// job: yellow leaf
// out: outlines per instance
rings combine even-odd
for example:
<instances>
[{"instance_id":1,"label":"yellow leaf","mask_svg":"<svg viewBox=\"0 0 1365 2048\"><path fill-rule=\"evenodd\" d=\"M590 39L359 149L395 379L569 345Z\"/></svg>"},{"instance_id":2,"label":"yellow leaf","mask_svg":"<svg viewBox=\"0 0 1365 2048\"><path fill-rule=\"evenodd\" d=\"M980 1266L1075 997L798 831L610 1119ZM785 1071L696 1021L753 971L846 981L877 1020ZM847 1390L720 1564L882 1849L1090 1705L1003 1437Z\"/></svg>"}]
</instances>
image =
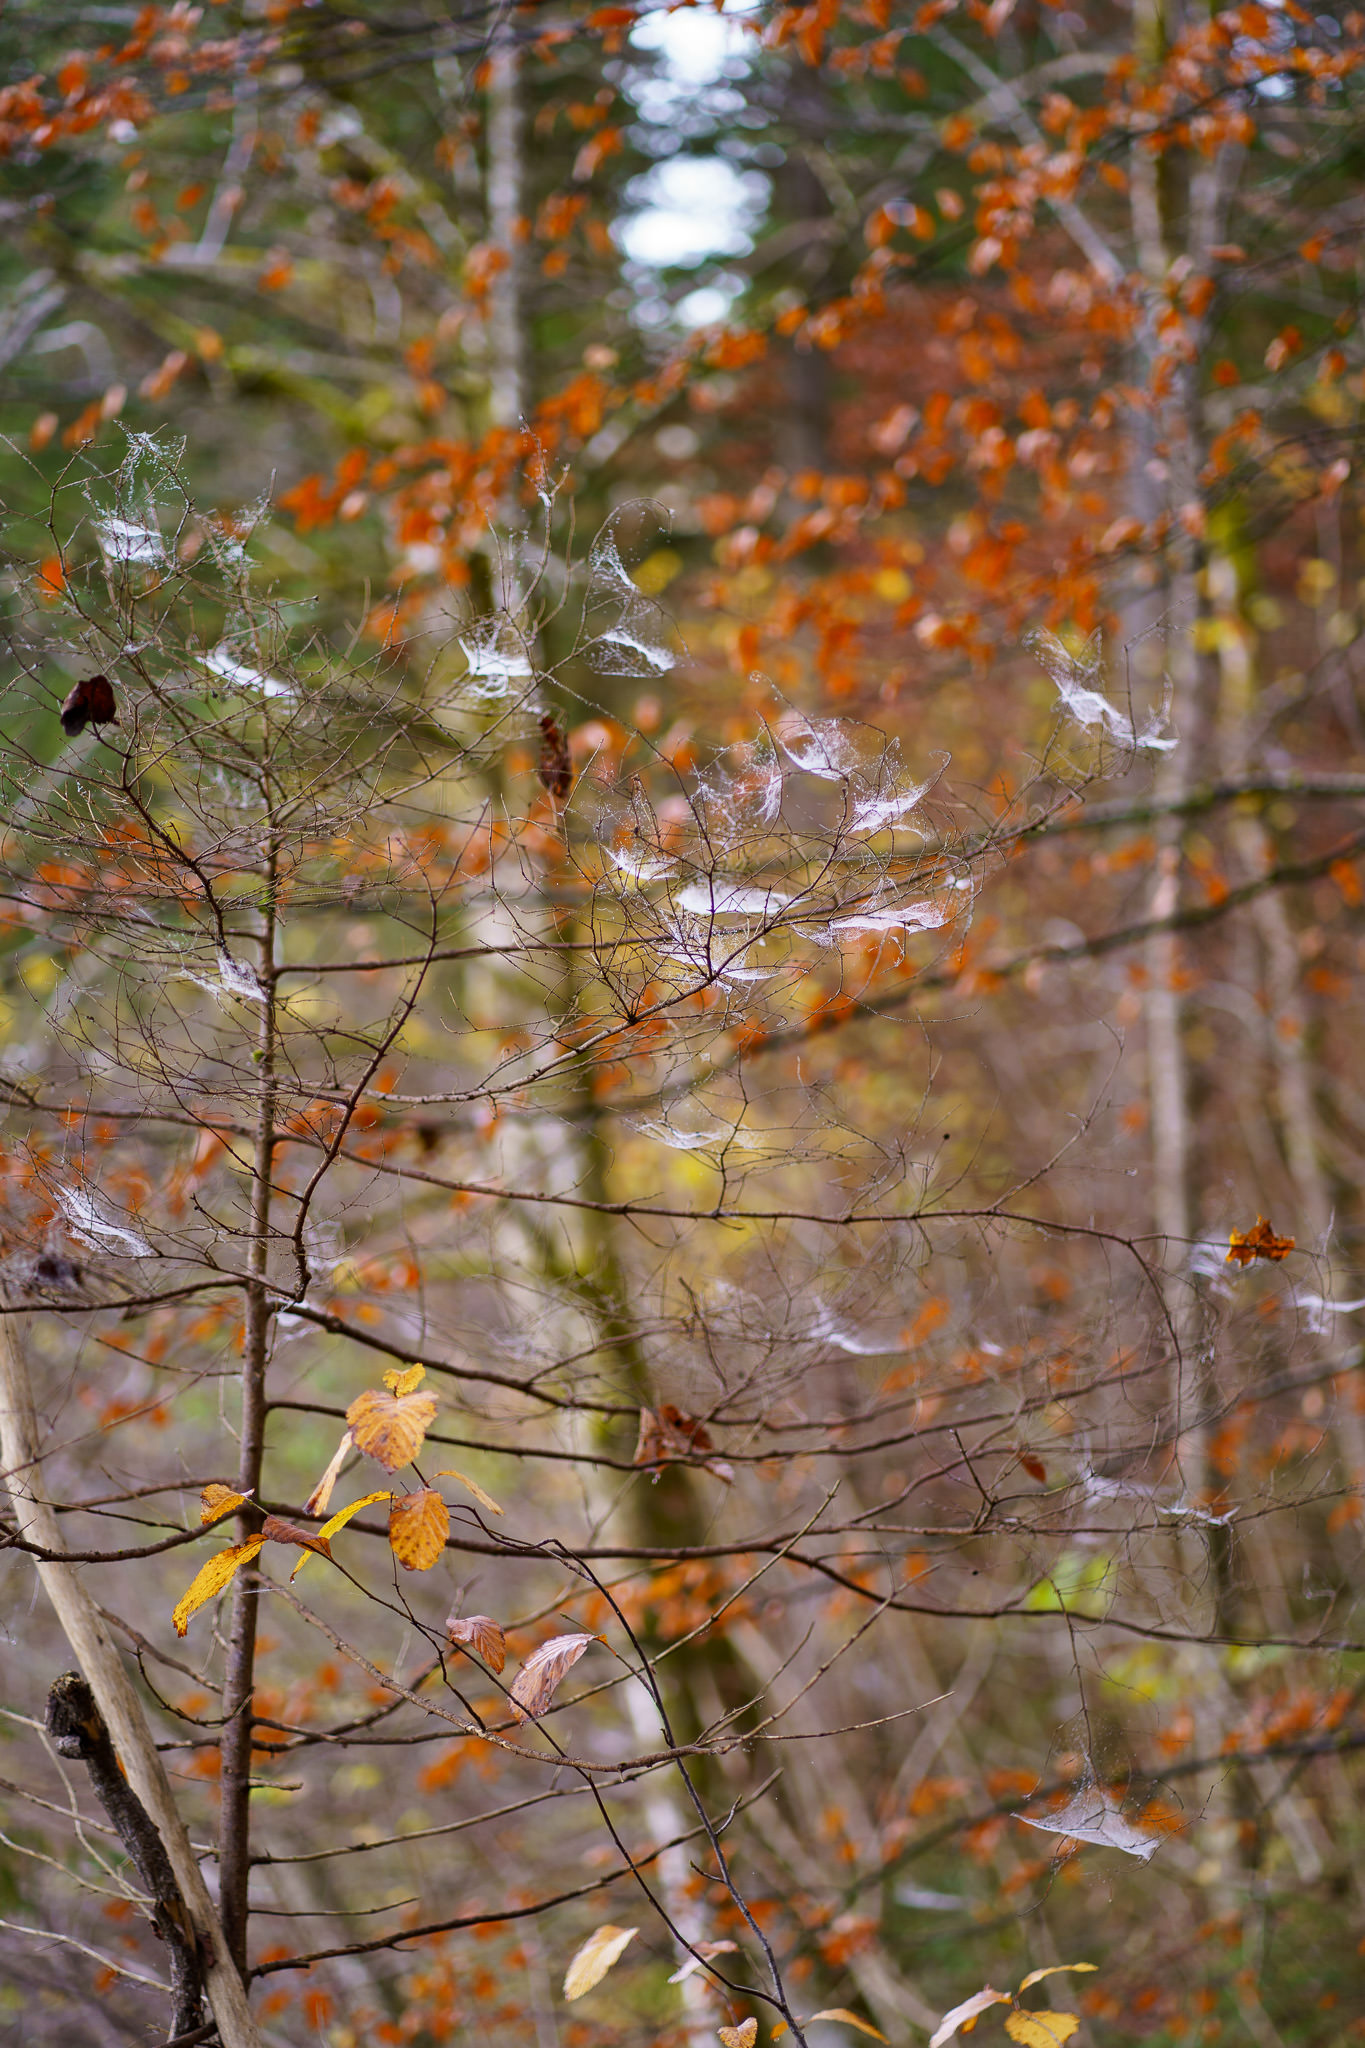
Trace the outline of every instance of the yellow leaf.
<instances>
[{"instance_id":1,"label":"yellow leaf","mask_svg":"<svg viewBox=\"0 0 1365 2048\"><path fill-rule=\"evenodd\" d=\"M1030 2012L1014 2011L1005 2016L1005 2029L1012 2040L1021 2044L1021 2048L1060 2048L1078 2028L1079 2021L1076 2015L1051 2011Z\"/></svg>"},{"instance_id":2,"label":"yellow leaf","mask_svg":"<svg viewBox=\"0 0 1365 2048\"><path fill-rule=\"evenodd\" d=\"M473 1480L455 1468L443 1468L436 1476L453 1476L462 1483L489 1512L500 1515L505 1511Z\"/></svg>"},{"instance_id":3,"label":"yellow leaf","mask_svg":"<svg viewBox=\"0 0 1365 2048\"><path fill-rule=\"evenodd\" d=\"M201 1511L201 1526L206 1526L233 1511L242 1504L246 1497L221 1483L211 1482L203 1488L200 1495Z\"/></svg>"},{"instance_id":4,"label":"yellow leaf","mask_svg":"<svg viewBox=\"0 0 1365 2048\"><path fill-rule=\"evenodd\" d=\"M369 1505L392 1499L392 1494L386 1490L368 1494L351 1503L330 1518L316 1533L317 1544L326 1543L335 1533L346 1525L356 1514ZM307 1562L310 1553L306 1553L291 1575L291 1582Z\"/></svg>"},{"instance_id":5,"label":"yellow leaf","mask_svg":"<svg viewBox=\"0 0 1365 2048\"><path fill-rule=\"evenodd\" d=\"M433 1489L426 1488L392 1500L389 1519L389 1541L393 1553L405 1570L430 1570L440 1558L449 1532L449 1513L443 1498Z\"/></svg>"},{"instance_id":6,"label":"yellow leaf","mask_svg":"<svg viewBox=\"0 0 1365 2048\"><path fill-rule=\"evenodd\" d=\"M386 1391L380 1392L370 1389L358 1396L346 1410L346 1419L355 1447L392 1473L415 1458L421 1448L427 1428L436 1414L437 1398L428 1393Z\"/></svg>"},{"instance_id":7,"label":"yellow leaf","mask_svg":"<svg viewBox=\"0 0 1365 2048\"><path fill-rule=\"evenodd\" d=\"M981 2013L994 2005L1011 2003L1007 1996L988 1986L945 2013L931 2039L928 2048L940 2048L968 2022L975 2022Z\"/></svg>"},{"instance_id":8,"label":"yellow leaf","mask_svg":"<svg viewBox=\"0 0 1365 2048\"><path fill-rule=\"evenodd\" d=\"M254 1558L263 1546L265 1538L259 1534L212 1556L201 1569L173 1611L173 1620L177 1636L186 1635L189 1620L195 1611L226 1588L240 1566Z\"/></svg>"},{"instance_id":9,"label":"yellow leaf","mask_svg":"<svg viewBox=\"0 0 1365 2048\"><path fill-rule=\"evenodd\" d=\"M844 2023L880 2041L886 2042L888 2038L869 2022L864 2020L845 2008L824 2009L813 2014L802 2024L811 2024L817 2021L826 2020Z\"/></svg>"},{"instance_id":10,"label":"yellow leaf","mask_svg":"<svg viewBox=\"0 0 1365 2048\"><path fill-rule=\"evenodd\" d=\"M585 1994L599 1982L617 1961L636 1934L637 1929L605 1924L594 1931L575 1953L566 1972L563 1989L565 2000L572 2001Z\"/></svg>"},{"instance_id":11,"label":"yellow leaf","mask_svg":"<svg viewBox=\"0 0 1365 2048\"><path fill-rule=\"evenodd\" d=\"M718 2037L724 2048L752 2048L757 2038L757 2020L751 2016L735 2026L723 2026L718 2031Z\"/></svg>"},{"instance_id":12,"label":"yellow leaf","mask_svg":"<svg viewBox=\"0 0 1365 2048\"><path fill-rule=\"evenodd\" d=\"M1089 1962L1080 1962L1076 1964L1048 1966L1034 1970L1027 1974L1019 1986L1019 1994L1051 1975L1065 1972L1092 1973L1099 1967Z\"/></svg>"},{"instance_id":13,"label":"yellow leaf","mask_svg":"<svg viewBox=\"0 0 1365 2048\"><path fill-rule=\"evenodd\" d=\"M401 1398L413 1392L421 1382L425 1375L425 1366L419 1363L403 1371L388 1369L382 1375L383 1382L393 1393Z\"/></svg>"}]
</instances>

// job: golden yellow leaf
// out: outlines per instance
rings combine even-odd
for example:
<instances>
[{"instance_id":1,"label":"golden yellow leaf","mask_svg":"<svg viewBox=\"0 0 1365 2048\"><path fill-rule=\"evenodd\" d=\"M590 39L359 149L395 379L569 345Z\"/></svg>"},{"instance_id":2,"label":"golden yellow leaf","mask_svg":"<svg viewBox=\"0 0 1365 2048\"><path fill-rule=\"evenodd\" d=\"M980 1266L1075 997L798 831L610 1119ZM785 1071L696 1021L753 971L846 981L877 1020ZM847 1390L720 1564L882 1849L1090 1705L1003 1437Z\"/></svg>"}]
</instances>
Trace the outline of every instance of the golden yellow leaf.
<instances>
[{"instance_id":1,"label":"golden yellow leaf","mask_svg":"<svg viewBox=\"0 0 1365 2048\"><path fill-rule=\"evenodd\" d=\"M383 1382L394 1394L400 1397L406 1396L415 1390L425 1376L425 1366L419 1363L405 1370L388 1369L382 1375Z\"/></svg>"},{"instance_id":2,"label":"golden yellow leaf","mask_svg":"<svg viewBox=\"0 0 1365 2048\"><path fill-rule=\"evenodd\" d=\"M845 2008L821 2009L812 2015L802 2024L811 2024L817 2021L836 2021L853 2027L863 2033L883 2042L887 2042L887 2037L868 2021L864 2020Z\"/></svg>"},{"instance_id":3,"label":"golden yellow leaf","mask_svg":"<svg viewBox=\"0 0 1365 2048\"><path fill-rule=\"evenodd\" d=\"M1021 2048L1060 2048L1079 2027L1077 2015L1052 2011L1027 2012L1016 2010L1006 2015L1005 2028L1011 2039L1021 2044Z\"/></svg>"},{"instance_id":4,"label":"golden yellow leaf","mask_svg":"<svg viewBox=\"0 0 1365 2048\"><path fill-rule=\"evenodd\" d=\"M254 1558L263 1546L265 1537L257 1535L217 1553L206 1562L174 1609L172 1619L178 1636L186 1635L189 1620L195 1611L226 1588L240 1566Z\"/></svg>"},{"instance_id":5,"label":"golden yellow leaf","mask_svg":"<svg viewBox=\"0 0 1365 2048\"><path fill-rule=\"evenodd\" d=\"M636 1934L637 1929L605 1924L594 1931L575 1953L570 1962L564 1979L563 1994L567 2001L575 2000L594 1987L614 1965Z\"/></svg>"},{"instance_id":6,"label":"golden yellow leaf","mask_svg":"<svg viewBox=\"0 0 1365 2048\"><path fill-rule=\"evenodd\" d=\"M528 1657L511 1688L510 1695L514 1717L521 1722L540 1715L548 1708L559 1682L598 1637L584 1633L554 1637L539 1647Z\"/></svg>"},{"instance_id":7,"label":"golden yellow leaf","mask_svg":"<svg viewBox=\"0 0 1365 2048\"><path fill-rule=\"evenodd\" d=\"M757 2020L751 2016L735 2026L723 2026L718 2031L718 2037L724 2048L752 2048L757 2038Z\"/></svg>"},{"instance_id":8,"label":"golden yellow leaf","mask_svg":"<svg viewBox=\"0 0 1365 2048\"><path fill-rule=\"evenodd\" d=\"M221 1483L211 1482L202 1489L200 1494L201 1514L201 1526L207 1526L241 1506L246 1497Z\"/></svg>"},{"instance_id":9,"label":"golden yellow leaf","mask_svg":"<svg viewBox=\"0 0 1365 2048\"><path fill-rule=\"evenodd\" d=\"M392 1499L389 1520L389 1542L394 1555L405 1570L430 1570L441 1556L449 1530L449 1512L443 1499L434 1489L424 1488L413 1493Z\"/></svg>"},{"instance_id":10,"label":"golden yellow leaf","mask_svg":"<svg viewBox=\"0 0 1365 2048\"><path fill-rule=\"evenodd\" d=\"M421 1448L427 1428L436 1414L437 1400L429 1393L369 1390L358 1396L346 1410L346 1418L355 1446L390 1473L411 1462Z\"/></svg>"},{"instance_id":11,"label":"golden yellow leaf","mask_svg":"<svg viewBox=\"0 0 1365 2048\"><path fill-rule=\"evenodd\" d=\"M448 1615L445 1625L447 1634L452 1642L461 1646L471 1646L495 1673L501 1673L506 1662L505 1635L500 1623L490 1617L481 1615L462 1617Z\"/></svg>"},{"instance_id":12,"label":"golden yellow leaf","mask_svg":"<svg viewBox=\"0 0 1365 2048\"><path fill-rule=\"evenodd\" d=\"M389 1491L378 1491L366 1495L354 1501L334 1515L316 1532L316 1543L320 1546L326 1544L330 1538L364 1508L375 1503L393 1499ZM291 1581L309 1560L306 1553L291 1575ZM330 1555L329 1549L322 1554Z\"/></svg>"},{"instance_id":13,"label":"golden yellow leaf","mask_svg":"<svg viewBox=\"0 0 1365 2048\"><path fill-rule=\"evenodd\" d=\"M503 1513L502 1509L479 1484L455 1468L443 1468L436 1476L453 1476L462 1483L489 1512L499 1515Z\"/></svg>"},{"instance_id":14,"label":"golden yellow leaf","mask_svg":"<svg viewBox=\"0 0 1365 2048\"><path fill-rule=\"evenodd\" d=\"M333 1489L347 1455L354 1446L349 1430L343 1434L337 1450L330 1461L320 1480L303 1507L306 1514L326 1515Z\"/></svg>"},{"instance_id":15,"label":"golden yellow leaf","mask_svg":"<svg viewBox=\"0 0 1365 2048\"><path fill-rule=\"evenodd\" d=\"M1072 1964L1048 1966L1033 1970L1026 1975L1018 1987L1020 1994L1051 1975L1065 1972L1094 1973L1099 1966L1089 1962L1079 1962Z\"/></svg>"}]
</instances>

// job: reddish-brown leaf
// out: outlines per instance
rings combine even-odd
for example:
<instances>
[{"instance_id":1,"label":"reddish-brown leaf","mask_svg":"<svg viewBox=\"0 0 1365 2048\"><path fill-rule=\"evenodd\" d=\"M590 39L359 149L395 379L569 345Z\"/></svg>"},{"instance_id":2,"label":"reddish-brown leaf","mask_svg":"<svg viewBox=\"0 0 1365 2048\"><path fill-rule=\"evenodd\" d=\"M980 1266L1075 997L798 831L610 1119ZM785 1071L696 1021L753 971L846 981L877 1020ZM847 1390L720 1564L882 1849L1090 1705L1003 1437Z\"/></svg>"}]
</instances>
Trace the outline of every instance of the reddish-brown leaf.
<instances>
[{"instance_id":1,"label":"reddish-brown leaf","mask_svg":"<svg viewBox=\"0 0 1365 2048\"><path fill-rule=\"evenodd\" d=\"M116 702L112 686L106 676L100 674L78 681L60 706L60 719L63 730L68 736L76 736L84 730L87 724L118 723Z\"/></svg>"},{"instance_id":2,"label":"reddish-brown leaf","mask_svg":"<svg viewBox=\"0 0 1365 2048\"><path fill-rule=\"evenodd\" d=\"M506 1663L505 1636L502 1626L491 1617L480 1615L461 1617L451 1614L445 1621L446 1634L454 1644L472 1648L495 1673L501 1673Z\"/></svg>"},{"instance_id":3,"label":"reddish-brown leaf","mask_svg":"<svg viewBox=\"0 0 1365 2048\"><path fill-rule=\"evenodd\" d=\"M1280 1261L1295 1248L1295 1239L1291 1237L1276 1237L1266 1217L1258 1215L1255 1226L1246 1232L1231 1230L1229 1238L1230 1248L1225 1262L1244 1266L1256 1260Z\"/></svg>"}]
</instances>

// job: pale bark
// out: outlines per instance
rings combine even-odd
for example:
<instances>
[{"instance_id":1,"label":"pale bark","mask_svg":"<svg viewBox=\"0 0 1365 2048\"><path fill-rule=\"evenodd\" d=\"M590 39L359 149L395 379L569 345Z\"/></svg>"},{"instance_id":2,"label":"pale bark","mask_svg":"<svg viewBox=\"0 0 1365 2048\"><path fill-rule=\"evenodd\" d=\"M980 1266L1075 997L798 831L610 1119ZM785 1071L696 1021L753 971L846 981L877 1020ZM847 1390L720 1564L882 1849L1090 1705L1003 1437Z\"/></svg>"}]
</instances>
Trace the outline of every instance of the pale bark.
<instances>
[{"instance_id":1,"label":"pale bark","mask_svg":"<svg viewBox=\"0 0 1365 2048\"><path fill-rule=\"evenodd\" d=\"M242 1981L223 1941L216 1914L141 1705L110 1634L75 1565L68 1562L57 1516L45 1496L42 1478L42 1449L30 1374L13 1316L0 1315L0 1455L19 1533L45 1553L36 1559L37 1573L81 1671L90 1686L127 1778L160 1836L206 1958L206 1993L225 2048L259 2048L259 2038Z\"/></svg>"}]
</instances>

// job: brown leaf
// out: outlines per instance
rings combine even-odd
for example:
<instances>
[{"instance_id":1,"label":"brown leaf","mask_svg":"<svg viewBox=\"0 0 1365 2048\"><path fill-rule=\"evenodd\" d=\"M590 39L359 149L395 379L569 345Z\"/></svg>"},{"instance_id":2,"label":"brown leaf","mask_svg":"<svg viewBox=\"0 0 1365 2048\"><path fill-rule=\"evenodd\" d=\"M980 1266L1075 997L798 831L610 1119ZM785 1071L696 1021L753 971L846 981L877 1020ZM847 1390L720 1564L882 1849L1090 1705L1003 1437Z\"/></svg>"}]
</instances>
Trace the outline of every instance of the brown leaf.
<instances>
[{"instance_id":1,"label":"brown leaf","mask_svg":"<svg viewBox=\"0 0 1365 2048\"><path fill-rule=\"evenodd\" d=\"M200 1491L200 1512L201 1526L207 1526L241 1506L247 1497L218 1482L211 1482Z\"/></svg>"},{"instance_id":2,"label":"brown leaf","mask_svg":"<svg viewBox=\"0 0 1365 2048\"><path fill-rule=\"evenodd\" d=\"M427 1427L435 1416L437 1401L433 1394L416 1392L408 1384L413 1375L385 1374L396 1383L386 1391L366 1390L352 1402L345 1413L350 1434L357 1448L391 1473L412 1461L421 1449Z\"/></svg>"},{"instance_id":3,"label":"brown leaf","mask_svg":"<svg viewBox=\"0 0 1365 2048\"><path fill-rule=\"evenodd\" d=\"M567 739L552 714L543 713L538 720L542 737L537 773L539 780L557 804L562 804L571 792L573 779L572 762Z\"/></svg>"},{"instance_id":4,"label":"brown leaf","mask_svg":"<svg viewBox=\"0 0 1365 2048\"><path fill-rule=\"evenodd\" d=\"M539 1647L527 1659L513 1684L510 1694L514 1716L520 1722L539 1716L548 1708L559 1683L592 1643L601 1639L589 1632L554 1637Z\"/></svg>"},{"instance_id":5,"label":"brown leaf","mask_svg":"<svg viewBox=\"0 0 1365 2048\"><path fill-rule=\"evenodd\" d=\"M638 1466L658 1472L669 1462L700 1463L705 1470L727 1481L733 1478L732 1468L722 1460L708 1455L715 1447L709 1432L700 1419L687 1414L670 1403L665 1403L658 1412L644 1407L640 1412L638 1437L633 1462Z\"/></svg>"},{"instance_id":6,"label":"brown leaf","mask_svg":"<svg viewBox=\"0 0 1365 2048\"><path fill-rule=\"evenodd\" d=\"M718 2037L724 2048L752 2048L757 2038L757 2019L751 2016L734 2026L724 2026L718 2029Z\"/></svg>"},{"instance_id":7,"label":"brown leaf","mask_svg":"<svg viewBox=\"0 0 1365 2048\"><path fill-rule=\"evenodd\" d=\"M481 1615L459 1617L452 1613L446 1618L445 1629L452 1643L473 1648L484 1662L496 1673L501 1673L506 1663L505 1636L502 1626L490 1617Z\"/></svg>"},{"instance_id":8,"label":"brown leaf","mask_svg":"<svg viewBox=\"0 0 1365 2048\"><path fill-rule=\"evenodd\" d=\"M64 732L69 736L76 736L84 730L87 724L118 723L116 703L113 690L108 678L99 674L77 682L60 707L60 721Z\"/></svg>"},{"instance_id":9,"label":"brown leaf","mask_svg":"<svg viewBox=\"0 0 1365 2048\"><path fill-rule=\"evenodd\" d=\"M564 1979L563 1994L567 2001L575 2000L594 1987L617 1961L638 1930L605 1924L594 1931L575 1953L570 1962Z\"/></svg>"},{"instance_id":10,"label":"brown leaf","mask_svg":"<svg viewBox=\"0 0 1365 2048\"><path fill-rule=\"evenodd\" d=\"M346 1457L353 1447L353 1441L349 1429L343 1435L339 1445L317 1485L304 1506L304 1512L311 1515L326 1515L332 1492Z\"/></svg>"},{"instance_id":11,"label":"brown leaf","mask_svg":"<svg viewBox=\"0 0 1365 2048\"><path fill-rule=\"evenodd\" d=\"M195 1611L226 1588L240 1567L254 1558L263 1546L265 1539L263 1535L257 1535L217 1553L208 1559L174 1609L172 1618L177 1635L184 1637L187 1631L189 1620Z\"/></svg>"},{"instance_id":12,"label":"brown leaf","mask_svg":"<svg viewBox=\"0 0 1365 2048\"><path fill-rule=\"evenodd\" d=\"M1040 1484L1046 1483L1047 1474L1044 1462L1034 1454L1020 1453L1020 1463L1023 1469Z\"/></svg>"},{"instance_id":13,"label":"brown leaf","mask_svg":"<svg viewBox=\"0 0 1365 2048\"><path fill-rule=\"evenodd\" d=\"M1247 1232L1232 1230L1229 1237L1230 1248L1224 1263L1235 1263L1244 1266L1258 1259L1280 1261L1295 1247L1295 1239L1291 1237L1280 1238L1275 1236L1268 1220L1258 1214L1255 1226Z\"/></svg>"},{"instance_id":14,"label":"brown leaf","mask_svg":"<svg viewBox=\"0 0 1365 2048\"><path fill-rule=\"evenodd\" d=\"M270 1514L265 1517L260 1532L265 1539L290 1544L328 1557L332 1556L328 1539L283 1518Z\"/></svg>"},{"instance_id":15,"label":"brown leaf","mask_svg":"<svg viewBox=\"0 0 1365 2048\"><path fill-rule=\"evenodd\" d=\"M404 1569L422 1571L430 1570L440 1558L449 1532L449 1512L440 1494L430 1487L392 1500L389 1519L389 1543L395 1556Z\"/></svg>"}]
</instances>

